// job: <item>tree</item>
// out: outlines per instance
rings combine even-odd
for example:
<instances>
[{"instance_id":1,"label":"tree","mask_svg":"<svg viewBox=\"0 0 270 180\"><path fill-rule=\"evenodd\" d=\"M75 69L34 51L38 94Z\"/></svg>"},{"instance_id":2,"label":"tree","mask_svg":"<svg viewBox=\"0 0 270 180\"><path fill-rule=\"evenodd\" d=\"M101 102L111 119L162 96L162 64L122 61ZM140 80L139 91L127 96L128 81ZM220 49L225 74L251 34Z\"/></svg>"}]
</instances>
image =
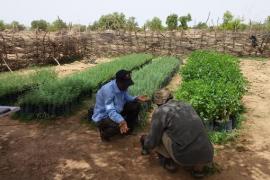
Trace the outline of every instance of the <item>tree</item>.
<instances>
[{"instance_id":1,"label":"tree","mask_svg":"<svg viewBox=\"0 0 270 180\"><path fill-rule=\"evenodd\" d=\"M61 19L58 17L58 19L52 22L51 27L50 25L50 30L53 31L58 31L64 29L68 28L67 27L67 24Z\"/></svg>"},{"instance_id":2,"label":"tree","mask_svg":"<svg viewBox=\"0 0 270 180\"><path fill-rule=\"evenodd\" d=\"M6 30L5 29L5 25L4 21L0 20L0 31Z\"/></svg>"},{"instance_id":3,"label":"tree","mask_svg":"<svg viewBox=\"0 0 270 180\"><path fill-rule=\"evenodd\" d=\"M104 30L107 29L115 30L120 29L124 29L126 24L126 19L124 14L123 13L119 13L115 12L114 13L101 16L99 20L98 19L98 24L99 28Z\"/></svg>"},{"instance_id":4,"label":"tree","mask_svg":"<svg viewBox=\"0 0 270 180\"><path fill-rule=\"evenodd\" d=\"M45 31L48 29L49 23L47 21L40 19L42 20L33 20L31 23L31 29L36 29Z\"/></svg>"},{"instance_id":5,"label":"tree","mask_svg":"<svg viewBox=\"0 0 270 180\"><path fill-rule=\"evenodd\" d=\"M178 25L178 15L174 14L172 14L168 16L166 20L166 24L167 24L169 30L173 30L177 29Z\"/></svg>"},{"instance_id":6,"label":"tree","mask_svg":"<svg viewBox=\"0 0 270 180\"><path fill-rule=\"evenodd\" d=\"M226 11L223 16L223 22L221 26L222 29L229 30L234 30L234 31L238 30L242 30L246 29L247 25L242 23L243 21L242 19L238 18L234 18L234 17L230 11Z\"/></svg>"},{"instance_id":7,"label":"tree","mask_svg":"<svg viewBox=\"0 0 270 180\"><path fill-rule=\"evenodd\" d=\"M233 19L234 17L230 11L226 11L223 16L223 24L225 24L225 25L230 23Z\"/></svg>"},{"instance_id":8,"label":"tree","mask_svg":"<svg viewBox=\"0 0 270 180\"><path fill-rule=\"evenodd\" d=\"M180 16L179 19L181 25L179 26L184 29L188 29L188 22L192 21L192 18L190 14L186 15L188 16Z\"/></svg>"},{"instance_id":9,"label":"tree","mask_svg":"<svg viewBox=\"0 0 270 180\"><path fill-rule=\"evenodd\" d=\"M126 22L126 29L130 31L134 31L138 28L138 24L135 19L135 17L129 17Z\"/></svg>"},{"instance_id":10,"label":"tree","mask_svg":"<svg viewBox=\"0 0 270 180\"><path fill-rule=\"evenodd\" d=\"M152 20L148 20L145 24L144 26L149 29L153 31L159 31L163 30L162 22L158 17L154 17Z\"/></svg>"}]
</instances>

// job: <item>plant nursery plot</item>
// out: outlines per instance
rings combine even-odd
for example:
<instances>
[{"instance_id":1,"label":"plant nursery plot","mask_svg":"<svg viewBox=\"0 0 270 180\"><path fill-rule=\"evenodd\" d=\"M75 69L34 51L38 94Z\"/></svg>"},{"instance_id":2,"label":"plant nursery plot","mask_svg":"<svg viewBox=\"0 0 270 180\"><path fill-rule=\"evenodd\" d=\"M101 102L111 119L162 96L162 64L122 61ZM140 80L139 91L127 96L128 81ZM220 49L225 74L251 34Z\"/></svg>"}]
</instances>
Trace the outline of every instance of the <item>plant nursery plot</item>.
<instances>
[{"instance_id":1,"label":"plant nursery plot","mask_svg":"<svg viewBox=\"0 0 270 180\"><path fill-rule=\"evenodd\" d=\"M130 87L130 93L134 95L143 94L152 97L156 90L157 90L163 87L169 81L172 76L179 68L180 62L177 58L171 57L160 57L156 59L155 59L148 65L132 73L132 77L135 83L135 85Z\"/></svg>"},{"instance_id":2,"label":"plant nursery plot","mask_svg":"<svg viewBox=\"0 0 270 180\"><path fill-rule=\"evenodd\" d=\"M155 92L160 89L164 86L166 85L173 75L179 68L180 63L179 59L172 57L160 57L158 58L153 60L150 64L145 66L139 70L135 71L132 75L132 77L135 83L129 90L131 94L136 95L146 95L152 98ZM144 121L147 116L146 114L150 107L151 103L144 105L140 113L140 126L144 126L145 121Z\"/></svg>"},{"instance_id":3,"label":"plant nursery plot","mask_svg":"<svg viewBox=\"0 0 270 180\"><path fill-rule=\"evenodd\" d=\"M40 70L36 70L32 73L26 74L25 75L17 72L11 73L5 73L1 74L0 79L0 104L3 105L13 105L16 101L19 96L23 94L32 89L36 88L37 86L49 81L56 79L57 75L55 71L52 69L44 69Z\"/></svg>"},{"instance_id":4,"label":"plant nursery plot","mask_svg":"<svg viewBox=\"0 0 270 180\"><path fill-rule=\"evenodd\" d=\"M37 89L30 92L20 100L21 111L20 114L32 117L44 118L48 117L57 116L69 113L73 111L75 106L81 102L83 97L91 96L92 92L96 90L104 83L108 81L113 78L116 72L121 69L134 70L132 69L138 68L151 61L152 59L152 55L146 54L133 54L124 56L118 58L113 61L99 65L84 71L68 76L64 78L46 82L41 86Z\"/></svg>"},{"instance_id":5,"label":"plant nursery plot","mask_svg":"<svg viewBox=\"0 0 270 180\"><path fill-rule=\"evenodd\" d=\"M217 130L221 131L231 129L236 124L242 109L241 100L246 90L246 82L240 70L238 59L229 55L214 52L202 51L197 51L191 54L185 67L181 68L181 74L183 78L183 83L175 94L176 99L185 101L191 104L195 109L203 120L207 127L211 130Z\"/></svg>"}]
</instances>

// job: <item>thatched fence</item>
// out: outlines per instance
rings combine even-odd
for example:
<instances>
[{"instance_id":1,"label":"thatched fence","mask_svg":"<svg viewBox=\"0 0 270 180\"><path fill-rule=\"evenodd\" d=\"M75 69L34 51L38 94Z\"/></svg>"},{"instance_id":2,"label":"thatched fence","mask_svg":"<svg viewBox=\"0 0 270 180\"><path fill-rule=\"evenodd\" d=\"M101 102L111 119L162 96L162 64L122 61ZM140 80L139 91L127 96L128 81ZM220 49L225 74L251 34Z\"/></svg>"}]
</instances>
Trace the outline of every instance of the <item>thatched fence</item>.
<instances>
[{"instance_id":1,"label":"thatched fence","mask_svg":"<svg viewBox=\"0 0 270 180\"><path fill-rule=\"evenodd\" d=\"M199 49L210 49L228 53L239 56L259 56L270 57L270 32L255 31L241 32L211 30L191 30L184 31L158 32L141 31L139 32L119 31L85 32L64 32L52 33L35 31L19 32L9 32L11 31L0 32L0 71L14 70L35 65L56 64L60 64L83 58L93 62L98 57L108 57L135 52L147 52L159 55L169 55L182 56L187 54L192 51Z\"/></svg>"}]
</instances>

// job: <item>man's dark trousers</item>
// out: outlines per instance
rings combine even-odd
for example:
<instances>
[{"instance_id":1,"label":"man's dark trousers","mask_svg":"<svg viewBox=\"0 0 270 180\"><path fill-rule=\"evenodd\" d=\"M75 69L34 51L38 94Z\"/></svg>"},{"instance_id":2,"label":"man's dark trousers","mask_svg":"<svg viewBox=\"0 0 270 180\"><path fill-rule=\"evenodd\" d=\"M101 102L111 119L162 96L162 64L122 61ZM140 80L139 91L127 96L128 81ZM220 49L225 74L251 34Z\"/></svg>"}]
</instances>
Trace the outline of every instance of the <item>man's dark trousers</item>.
<instances>
[{"instance_id":1,"label":"man's dark trousers","mask_svg":"<svg viewBox=\"0 0 270 180\"><path fill-rule=\"evenodd\" d=\"M135 127L138 122L138 116L140 109L140 105L138 102L134 101L132 102L127 102L124 106L123 110L121 113L124 119L127 123L129 129L129 133L133 131ZM120 134L120 129L119 124L115 122L108 118L106 119L100 120L97 124L98 127L100 132L101 138L104 140L109 140L109 138L115 135Z\"/></svg>"}]
</instances>

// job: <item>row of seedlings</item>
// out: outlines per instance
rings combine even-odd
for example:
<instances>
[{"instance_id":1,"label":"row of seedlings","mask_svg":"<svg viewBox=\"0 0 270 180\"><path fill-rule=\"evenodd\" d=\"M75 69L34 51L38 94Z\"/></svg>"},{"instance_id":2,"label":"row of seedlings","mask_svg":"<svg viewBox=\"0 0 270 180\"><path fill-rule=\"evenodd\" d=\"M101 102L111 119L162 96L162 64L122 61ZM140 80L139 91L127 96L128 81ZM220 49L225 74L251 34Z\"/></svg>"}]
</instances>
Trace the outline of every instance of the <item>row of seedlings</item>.
<instances>
[{"instance_id":1,"label":"row of seedlings","mask_svg":"<svg viewBox=\"0 0 270 180\"><path fill-rule=\"evenodd\" d=\"M132 77L135 83L129 90L132 95L146 95L153 99L155 92L165 86L170 80L174 74L178 71L180 64L180 60L174 57L160 57L158 58L153 60L152 63L132 73ZM144 104L140 113L139 117L141 127L145 126L146 121L147 113L151 107L151 102Z\"/></svg>"},{"instance_id":2,"label":"row of seedlings","mask_svg":"<svg viewBox=\"0 0 270 180\"><path fill-rule=\"evenodd\" d=\"M32 118L49 118L66 114L73 112L75 107L82 102L83 98L91 96L93 91L97 89L104 83L108 81L113 78L116 72L121 69L134 70L132 69L140 67L143 65L150 62L152 59L152 55L146 54L132 54L117 58L113 61L95 66L90 68L86 70L63 78L49 81L38 88L30 92L26 95L20 100L20 104L21 108L20 115L25 116Z\"/></svg>"},{"instance_id":3,"label":"row of seedlings","mask_svg":"<svg viewBox=\"0 0 270 180\"><path fill-rule=\"evenodd\" d=\"M35 70L26 74L24 74L21 72L12 72L4 73L0 74L0 104L3 105L14 105L17 101L19 97L32 89L36 88L40 85L48 81L49 81L53 80L57 78L57 74L53 68L44 68L41 70Z\"/></svg>"}]
</instances>

